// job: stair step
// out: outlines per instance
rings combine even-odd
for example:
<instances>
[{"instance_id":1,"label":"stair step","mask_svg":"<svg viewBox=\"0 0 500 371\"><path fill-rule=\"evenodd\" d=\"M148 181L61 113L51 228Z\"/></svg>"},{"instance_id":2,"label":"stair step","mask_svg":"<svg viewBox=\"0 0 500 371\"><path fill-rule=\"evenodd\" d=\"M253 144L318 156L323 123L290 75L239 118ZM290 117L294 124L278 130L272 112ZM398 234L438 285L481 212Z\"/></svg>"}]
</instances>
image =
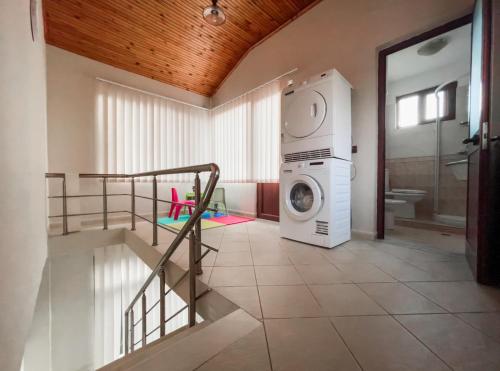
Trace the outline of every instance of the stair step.
<instances>
[{"instance_id":1,"label":"stair step","mask_svg":"<svg viewBox=\"0 0 500 371\"><path fill-rule=\"evenodd\" d=\"M128 368L129 367L140 362L154 353L185 337L194 333L209 325L210 321L205 321L190 328L186 325L150 343L143 347L96 370L97 371L110 371L123 370L124 363Z\"/></svg>"},{"instance_id":2,"label":"stair step","mask_svg":"<svg viewBox=\"0 0 500 371\"><path fill-rule=\"evenodd\" d=\"M203 327L196 326L181 333L182 337L175 336L164 341L160 341L131 354L100 369L99 371L154 371L166 369L170 371L177 371L194 370L232 344L263 324L241 309L237 310L218 320ZM141 351L139 355L133 355Z\"/></svg>"}]
</instances>

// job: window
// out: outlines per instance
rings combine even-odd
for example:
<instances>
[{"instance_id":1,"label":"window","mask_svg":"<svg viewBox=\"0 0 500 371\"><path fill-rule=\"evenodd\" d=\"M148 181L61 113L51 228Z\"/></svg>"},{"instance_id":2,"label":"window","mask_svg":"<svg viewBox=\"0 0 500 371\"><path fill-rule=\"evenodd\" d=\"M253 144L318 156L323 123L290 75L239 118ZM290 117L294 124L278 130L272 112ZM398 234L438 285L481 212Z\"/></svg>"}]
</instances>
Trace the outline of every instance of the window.
<instances>
[{"instance_id":1,"label":"window","mask_svg":"<svg viewBox=\"0 0 500 371\"><path fill-rule=\"evenodd\" d=\"M280 150L280 90L278 81L267 85L212 110L212 129L214 133L213 147L214 151L214 160L219 166L221 170L221 176L227 182L254 182L258 183L273 182L279 180Z\"/></svg>"},{"instance_id":2,"label":"window","mask_svg":"<svg viewBox=\"0 0 500 371\"><path fill-rule=\"evenodd\" d=\"M96 123L98 171L102 173L135 173L207 163L212 161L211 129L208 110L161 98L98 80L96 100ZM158 181L192 181L190 174L176 174L159 177ZM144 177L140 181L147 181Z\"/></svg>"},{"instance_id":3,"label":"window","mask_svg":"<svg viewBox=\"0 0 500 371\"><path fill-rule=\"evenodd\" d=\"M433 87L424 90L396 97L396 104L397 128L404 128L423 124L431 123L435 122L438 112L437 101L434 92L437 87ZM454 120L456 115L456 95L457 81L438 93L439 99L439 116L442 121L450 120Z\"/></svg>"},{"instance_id":4,"label":"window","mask_svg":"<svg viewBox=\"0 0 500 371\"><path fill-rule=\"evenodd\" d=\"M278 82L273 82L211 110L206 110L156 96L136 91L98 80L96 99L96 128L98 171L104 173L134 173L214 162L219 165L221 171L220 182L273 182L279 179L280 151L280 88ZM178 174L158 177L158 181L191 181L191 175Z\"/></svg>"}]
</instances>

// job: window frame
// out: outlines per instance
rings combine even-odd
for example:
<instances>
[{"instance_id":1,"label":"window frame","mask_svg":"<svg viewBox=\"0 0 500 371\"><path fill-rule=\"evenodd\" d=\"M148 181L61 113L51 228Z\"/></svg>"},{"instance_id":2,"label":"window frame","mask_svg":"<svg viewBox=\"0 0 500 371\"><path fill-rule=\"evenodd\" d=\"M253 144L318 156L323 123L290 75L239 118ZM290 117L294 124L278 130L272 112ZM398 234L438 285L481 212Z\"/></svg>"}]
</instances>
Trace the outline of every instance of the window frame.
<instances>
[{"instance_id":1,"label":"window frame","mask_svg":"<svg viewBox=\"0 0 500 371\"><path fill-rule=\"evenodd\" d=\"M405 129L427 124L435 123L437 119L425 120L426 102L426 96L431 93L433 93L438 86L432 87L401 95L396 97L396 129ZM416 125L406 126L399 126L399 103L402 99L411 97L418 96L418 120ZM445 95L443 111L444 109L444 114L440 119L443 121L456 120L456 95L458 84L457 80L448 85L442 90Z\"/></svg>"}]
</instances>

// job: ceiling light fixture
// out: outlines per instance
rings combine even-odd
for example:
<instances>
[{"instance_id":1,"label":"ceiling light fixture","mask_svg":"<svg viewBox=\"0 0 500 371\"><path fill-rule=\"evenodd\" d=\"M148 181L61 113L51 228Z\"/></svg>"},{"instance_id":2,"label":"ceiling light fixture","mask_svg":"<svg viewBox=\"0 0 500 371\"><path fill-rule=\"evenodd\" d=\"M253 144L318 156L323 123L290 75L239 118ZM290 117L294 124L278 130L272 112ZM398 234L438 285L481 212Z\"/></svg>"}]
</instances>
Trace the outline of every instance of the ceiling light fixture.
<instances>
[{"instance_id":1,"label":"ceiling light fixture","mask_svg":"<svg viewBox=\"0 0 500 371\"><path fill-rule=\"evenodd\" d=\"M441 37L434 39L426 43L421 47L417 50L418 55L423 56L431 56L438 53L440 51L447 46L449 42L448 38L444 37Z\"/></svg>"},{"instance_id":2,"label":"ceiling light fixture","mask_svg":"<svg viewBox=\"0 0 500 371\"><path fill-rule=\"evenodd\" d=\"M212 0L212 5L209 6L205 8L203 12L203 16L206 22L212 25L217 26L221 25L226 22L226 17L222 8L217 5L218 0Z\"/></svg>"}]
</instances>

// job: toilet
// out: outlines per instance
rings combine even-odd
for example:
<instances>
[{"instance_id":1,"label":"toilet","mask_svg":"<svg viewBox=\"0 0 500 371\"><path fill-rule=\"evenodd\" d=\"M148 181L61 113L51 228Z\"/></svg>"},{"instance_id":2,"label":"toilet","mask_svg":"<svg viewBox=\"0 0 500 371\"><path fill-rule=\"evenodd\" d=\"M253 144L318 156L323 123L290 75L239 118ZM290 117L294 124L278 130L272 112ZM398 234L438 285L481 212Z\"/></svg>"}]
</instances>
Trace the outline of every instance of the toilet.
<instances>
[{"instance_id":1,"label":"toilet","mask_svg":"<svg viewBox=\"0 0 500 371\"><path fill-rule=\"evenodd\" d=\"M406 189L396 188L391 190L389 183L389 170L385 168L385 192L386 206L388 205L386 200L403 201L405 202L393 202L390 207L393 208L394 216L402 218L411 219L415 219L415 204L423 200L427 194L427 192L423 190L413 189Z\"/></svg>"},{"instance_id":2,"label":"toilet","mask_svg":"<svg viewBox=\"0 0 500 371\"><path fill-rule=\"evenodd\" d=\"M422 190L406 189L394 189L391 191L385 192L385 197L391 199L395 200L404 201L404 203L399 203L395 210L395 216L402 218L411 219L415 219L415 204L425 198L427 192Z\"/></svg>"},{"instance_id":3,"label":"toilet","mask_svg":"<svg viewBox=\"0 0 500 371\"><path fill-rule=\"evenodd\" d=\"M389 199L385 198L385 229L390 229L390 230L394 229L395 223L395 214L398 208L401 207L407 203L407 202L403 200Z\"/></svg>"}]
</instances>

